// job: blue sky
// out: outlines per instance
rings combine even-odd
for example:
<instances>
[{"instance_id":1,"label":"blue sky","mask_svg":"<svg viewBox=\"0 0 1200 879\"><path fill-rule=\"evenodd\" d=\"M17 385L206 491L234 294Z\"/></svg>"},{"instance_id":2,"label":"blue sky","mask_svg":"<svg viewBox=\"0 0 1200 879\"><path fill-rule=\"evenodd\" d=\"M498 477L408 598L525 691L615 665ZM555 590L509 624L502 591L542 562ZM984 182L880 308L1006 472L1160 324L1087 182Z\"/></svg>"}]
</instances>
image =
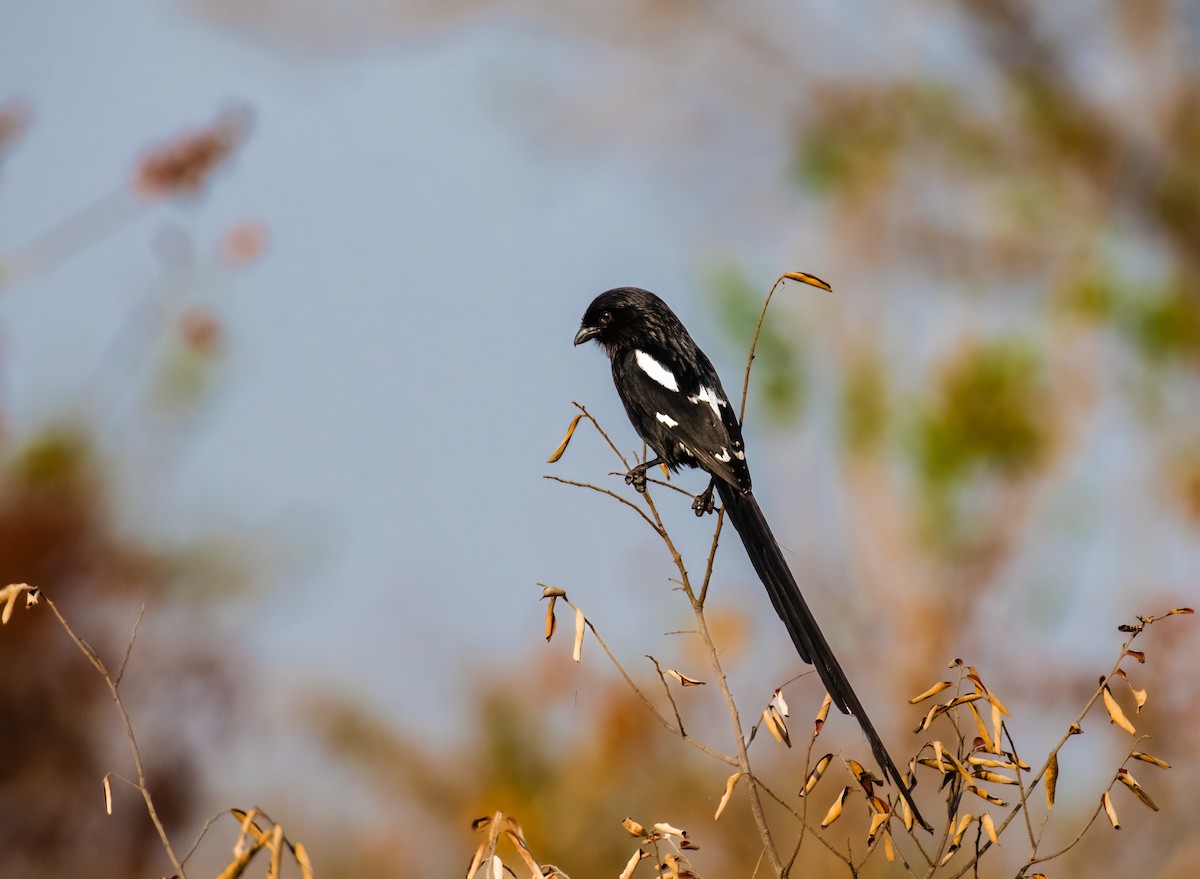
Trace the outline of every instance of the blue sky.
<instances>
[{"instance_id":1,"label":"blue sky","mask_svg":"<svg viewBox=\"0 0 1200 879\"><path fill-rule=\"evenodd\" d=\"M175 4L133 3L106 8L47 3L26 6L0 39L0 83L35 110L34 125L3 168L0 250L7 251L127 180L137 153L240 102L254 110L253 135L198 202L156 209L119 233L6 294L1 304L5 406L17 437L77 406L91 410L130 483L127 526L169 541L229 531L251 543L277 574L229 622L269 679L325 683L374 693L377 708L418 726L468 663L537 646L537 579L628 597L637 613L612 613L631 638L661 632L661 622L640 610L670 599L628 576L652 548L634 524L599 510L595 500L542 481L546 459L572 414L571 400L586 402L633 448L600 352L570 346L582 309L603 288L635 282L666 295L721 362L720 338L710 323L703 287L714 267L731 260L764 266L764 286L780 271L781 221L795 197L777 183L788 145L747 124L738 175L722 174L724 154L694 140L689 113L647 96L649 127L612 128L582 148L561 125L563 77L602 77L605 68L513 20L382 51L324 55L280 51L191 17ZM130 414L123 390L146 367L112 354L125 325L149 298L212 306L225 322L229 346L212 403L182 437L150 435ZM266 258L238 275L218 272L206 260L227 227L246 218L265 222L272 238ZM198 255L198 269L166 278L155 251L164 239L188 239ZM577 441L560 469L576 477L612 469L593 444ZM741 369L739 356L720 364L731 374ZM95 401L97 374L111 392Z\"/></svg>"}]
</instances>

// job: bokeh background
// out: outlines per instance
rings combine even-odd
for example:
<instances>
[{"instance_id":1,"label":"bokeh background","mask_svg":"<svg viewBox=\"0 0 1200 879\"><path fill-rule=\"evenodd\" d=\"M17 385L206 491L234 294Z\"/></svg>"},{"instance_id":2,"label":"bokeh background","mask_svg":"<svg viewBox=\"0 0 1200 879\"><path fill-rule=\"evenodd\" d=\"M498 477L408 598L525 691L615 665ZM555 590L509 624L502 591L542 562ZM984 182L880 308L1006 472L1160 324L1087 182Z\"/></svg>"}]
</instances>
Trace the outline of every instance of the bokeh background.
<instances>
[{"instance_id":1,"label":"bokeh background","mask_svg":"<svg viewBox=\"0 0 1200 879\"><path fill-rule=\"evenodd\" d=\"M577 877L615 875L631 851L620 818L685 825L703 846L693 861L708 876L750 872L758 852L743 808L711 823L727 770L692 754L654 725L594 648L577 668L563 639L543 644L539 580L567 588L643 682L647 651L685 672L702 661L684 638L688 607L668 586L669 560L643 526L611 502L542 479L544 473L601 482L616 464L582 428L560 464L544 464L581 401L630 452L636 450L599 351L570 347L583 307L604 288L637 283L666 297L736 387L761 299L781 272L803 269L829 280L836 292L783 287L763 333L746 426L759 493L818 613L889 741L906 743L922 712L904 704L963 656L1004 696L1028 753L1046 753L1116 656L1119 622L1196 601L1200 549L1200 7L1188 2L744 3L652 2L135 2L89 6L53 1L4 5L0 57L0 577L42 585L101 655L122 656L140 603L147 607L124 686L163 816L184 851L206 818L229 806L259 804L309 848L320 876L455 874L476 845L468 820L501 808L520 818L538 855ZM129 756L103 685L47 614L31 610L0 629L0 877L163 875L168 867L135 793L118 785L113 817L104 816L100 777ZM1200 852L1194 821L1197 638L1184 616L1154 627L1134 676L1152 700L1136 725L1173 769L1144 780L1162 812L1126 801L1122 834L1097 825L1056 875L1188 876ZM735 544L720 557L711 608L734 684L752 706L801 669ZM233 154L196 187L157 191L145 181L146 152L213 123L237 126ZM1057 814L1068 842L1128 744L1096 720L1093 737L1064 753ZM190 863L189 875L215 874L227 859L233 833L218 824ZM729 747L715 693L685 692L697 728ZM710 532L681 504L669 517L684 547L703 553ZM802 678L790 700L802 716L819 705L818 686ZM858 748L852 722L833 720L829 735ZM779 772L798 772L795 756L778 751Z\"/></svg>"}]
</instances>

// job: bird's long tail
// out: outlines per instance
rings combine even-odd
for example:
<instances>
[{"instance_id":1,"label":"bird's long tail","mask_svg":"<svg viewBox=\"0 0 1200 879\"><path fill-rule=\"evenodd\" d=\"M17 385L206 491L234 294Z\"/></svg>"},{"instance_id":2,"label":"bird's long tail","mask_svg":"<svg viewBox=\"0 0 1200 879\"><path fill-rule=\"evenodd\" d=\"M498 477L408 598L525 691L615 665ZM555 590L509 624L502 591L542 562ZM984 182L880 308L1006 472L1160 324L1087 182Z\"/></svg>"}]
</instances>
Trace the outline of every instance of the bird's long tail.
<instances>
[{"instance_id":1,"label":"bird's long tail","mask_svg":"<svg viewBox=\"0 0 1200 879\"><path fill-rule=\"evenodd\" d=\"M727 515L739 534L754 568L765 586L775 609L785 625L801 658L815 667L834 704L844 713L852 714L858 721L881 768L896 781L917 822L929 829L913 802L905 781L878 735L808 606L752 493L744 492L718 479L716 485Z\"/></svg>"}]
</instances>

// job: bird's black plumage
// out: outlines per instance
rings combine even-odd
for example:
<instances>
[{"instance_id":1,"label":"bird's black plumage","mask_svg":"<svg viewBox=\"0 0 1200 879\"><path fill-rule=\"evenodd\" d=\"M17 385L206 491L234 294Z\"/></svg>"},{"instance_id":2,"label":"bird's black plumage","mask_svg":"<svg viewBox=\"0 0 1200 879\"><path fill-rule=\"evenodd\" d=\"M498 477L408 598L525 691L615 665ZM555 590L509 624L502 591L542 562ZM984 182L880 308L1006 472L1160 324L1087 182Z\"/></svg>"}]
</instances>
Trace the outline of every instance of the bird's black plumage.
<instances>
[{"instance_id":1,"label":"bird's black plumage","mask_svg":"<svg viewBox=\"0 0 1200 879\"><path fill-rule=\"evenodd\" d=\"M610 357L615 386L633 426L659 458L632 470L627 479L642 489L646 466L660 462L675 470L682 466L699 467L710 474L721 501L801 658L814 665L835 706L857 719L882 769L895 780L918 820L924 826L902 776L887 751L807 605L754 496L739 420L711 363L664 300L641 288L627 287L609 290L596 298L585 312L575 345L595 339ZM694 504L698 513L705 511L709 492Z\"/></svg>"}]
</instances>

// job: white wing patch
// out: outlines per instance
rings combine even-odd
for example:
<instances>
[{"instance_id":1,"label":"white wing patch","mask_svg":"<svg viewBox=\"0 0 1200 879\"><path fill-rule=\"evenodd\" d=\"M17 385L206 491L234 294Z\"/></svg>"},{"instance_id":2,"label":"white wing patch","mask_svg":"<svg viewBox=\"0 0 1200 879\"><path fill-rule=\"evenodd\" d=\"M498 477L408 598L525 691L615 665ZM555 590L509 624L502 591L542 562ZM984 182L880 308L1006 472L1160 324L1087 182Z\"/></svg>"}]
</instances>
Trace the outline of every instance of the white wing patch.
<instances>
[{"instance_id":1,"label":"white wing patch","mask_svg":"<svg viewBox=\"0 0 1200 879\"><path fill-rule=\"evenodd\" d=\"M671 391L678 392L678 384L674 375L665 367L649 354L638 349L635 353L635 358L638 365L650 378Z\"/></svg>"},{"instance_id":2,"label":"white wing patch","mask_svg":"<svg viewBox=\"0 0 1200 879\"><path fill-rule=\"evenodd\" d=\"M711 388L706 387L702 387L699 394L694 397L689 397L689 401L696 404L707 403L711 406L718 419L721 419L721 407L729 405L727 401Z\"/></svg>"},{"instance_id":3,"label":"white wing patch","mask_svg":"<svg viewBox=\"0 0 1200 879\"><path fill-rule=\"evenodd\" d=\"M673 428L677 426L678 422L667 414L661 413L656 413L657 420L664 424L669 428Z\"/></svg>"},{"instance_id":4,"label":"white wing patch","mask_svg":"<svg viewBox=\"0 0 1200 879\"><path fill-rule=\"evenodd\" d=\"M721 452L714 455L715 460L725 463L730 462L731 458L729 451L724 447L722 447Z\"/></svg>"}]
</instances>

